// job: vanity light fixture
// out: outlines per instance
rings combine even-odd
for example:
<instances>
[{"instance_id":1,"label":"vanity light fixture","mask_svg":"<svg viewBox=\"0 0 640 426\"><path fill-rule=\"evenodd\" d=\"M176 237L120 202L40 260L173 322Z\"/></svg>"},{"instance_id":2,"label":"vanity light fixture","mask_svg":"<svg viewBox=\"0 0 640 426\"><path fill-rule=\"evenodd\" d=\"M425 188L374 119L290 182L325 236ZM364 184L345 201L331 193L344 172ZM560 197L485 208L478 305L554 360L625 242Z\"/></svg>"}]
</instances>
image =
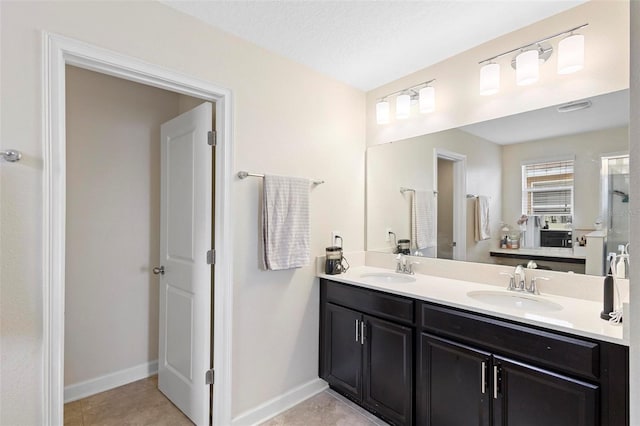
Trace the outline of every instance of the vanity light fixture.
<instances>
[{"instance_id":1,"label":"vanity light fixture","mask_svg":"<svg viewBox=\"0 0 640 426\"><path fill-rule=\"evenodd\" d=\"M500 65L493 62L489 62L481 67L480 74L480 95L489 95L494 94L498 92L500 87Z\"/></svg>"},{"instance_id":2,"label":"vanity light fixture","mask_svg":"<svg viewBox=\"0 0 640 426\"><path fill-rule=\"evenodd\" d=\"M558 45L558 65L557 70L558 74L569 74L581 70L584 66L584 35L580 34L574 34L573 31L570 35L560 41Z\"/></svg>"},{"instance_id":3,"label":"vanity light fixture","mask_svg":"<svg viewBox=\"0 0 640 426\"><path fill-rule=\"evenodd\" d=\"M539 56L538 49L533 49L524 51L518 54L516 58L516 83L520 86L529 85L538 81L539 77Z\"/></svg>"},{"instance_id":4,"label":"vanity light fixture","mask_svg":"<svg viewBox=\"0 0 640 426\"><path fill-rule=\"evenodd\" d=\"M419 111L422 113L429 113L435 111L435 88L429 84L436 80L434 79L391 93L379 99L376 104L376 120L377 124L388 124L390 115L389 101L388 97L396 96L395 109L395 115L397 119L406 119L410 117L411 113L411 106L413 101L418 101L419 105Z\"/></svg>"},{"instance_id":5,"label":"vanity light fixture","mask_svg":"<svg viewBox=\"0 0 640 426\"><path fill-rule=\"evenodd\" d=\"M411 109L411 93L405 92L396 97L396 119L405 119L409 118L410 113Z\"/></svg>"},{"instance_id":6,"label":"vanity light fixture","mask_svg":"<svg viewBox=\"0 0 640 426\"><path fill-rule=\"evenodd\" d=\"M389 119L389 113L390 109L389 106L389 102L384 98L379 100L376 104L376 118L377 124L388 124L390 120Z\"/></svg>"},{"instance_id":7,"label":"vanity light fixture","mask_svg":"<svg viewBox=\"0 0 640 426\"><path fill-rule=\"evenodd\" d=\"M503 56L518 52L512 62L512 66L516 71L516 84L520 86L529 85L538 81L540 64L546 62L553 52L553 48L548 41L564 35L568 35L558 43L558 74L568 74L581 70L584 66L584 36L574 32L590 24L586 23L581 25L499 54L479 62L482 66L480 70L480 95L487 95L496 94L499 90L500 66L494 61Z\"/></svg>"},{"instance_id":8,"label":"vanity light fixture","mask_svg":"<svg viewBox=\"0 0 640 426\"><path fill-rule=\"evenodd\" d=\"M435 90L433 86L427 86L419 90L419 109L421 113L429 113L435 111Z\"/></svg>"}]
</instances>

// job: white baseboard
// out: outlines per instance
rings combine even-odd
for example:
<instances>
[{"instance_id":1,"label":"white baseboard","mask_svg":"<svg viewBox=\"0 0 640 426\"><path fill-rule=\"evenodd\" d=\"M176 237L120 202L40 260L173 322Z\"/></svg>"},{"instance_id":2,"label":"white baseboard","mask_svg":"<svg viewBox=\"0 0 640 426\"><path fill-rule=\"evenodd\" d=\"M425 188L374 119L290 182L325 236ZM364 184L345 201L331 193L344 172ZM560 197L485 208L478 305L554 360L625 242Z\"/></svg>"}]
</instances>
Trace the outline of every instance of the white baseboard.
<instances>
[{"instance_id":1,"label":"white baseboard","mask_svg":"<svg viewBox=\"0 0 640 426\"><path fill-rule=\"evenodd\" d=\"M101 392L120 386L127 384L131 382L149 377L157 373L158 369L158 361L155 360L115 372L82 382L64 387L64 403L71 402Z\"/></svg>"},{"instance_id":2,"label":"white baseboard","mask_svg":"<svg viewBox=\"0 0 640 426\"><path fill-rule=\"evenodd\" d=\"M266 421L305 400L323 391L329 387L323 379L316 378L262 404L235 417L232 422L232 426L250 426L259 424Z\"/></svg>"}]
</instances>

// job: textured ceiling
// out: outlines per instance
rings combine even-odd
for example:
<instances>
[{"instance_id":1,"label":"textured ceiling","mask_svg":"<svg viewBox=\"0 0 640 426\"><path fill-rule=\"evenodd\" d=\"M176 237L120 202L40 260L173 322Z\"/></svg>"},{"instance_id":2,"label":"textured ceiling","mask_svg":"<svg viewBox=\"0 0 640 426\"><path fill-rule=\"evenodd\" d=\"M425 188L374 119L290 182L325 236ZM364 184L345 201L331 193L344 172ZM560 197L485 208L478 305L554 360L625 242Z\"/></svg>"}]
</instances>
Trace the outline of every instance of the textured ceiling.
<instances>
[{"instance_id":1,"label":"textured ceiling","mask_svg":"<svg viewBox=\"0 0 640 426\"><path fill-rule=\"evenodd\" d=\"M366 1L190 1L163 0L164 4L191 15L225 31L303 64L355 87L367 91L426 67L487 41L580 4L586 0L571 0L435 1L431 0L413 1L386 0Z\"/></svg>"}]
</instances>

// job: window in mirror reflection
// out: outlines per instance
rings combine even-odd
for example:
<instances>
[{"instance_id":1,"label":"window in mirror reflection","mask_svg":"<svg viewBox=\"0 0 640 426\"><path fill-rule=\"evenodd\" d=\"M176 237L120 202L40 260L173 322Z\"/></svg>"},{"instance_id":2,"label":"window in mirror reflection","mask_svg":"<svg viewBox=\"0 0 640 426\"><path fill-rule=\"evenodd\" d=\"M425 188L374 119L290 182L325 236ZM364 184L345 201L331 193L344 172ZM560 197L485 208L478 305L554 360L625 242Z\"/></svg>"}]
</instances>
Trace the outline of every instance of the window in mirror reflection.
<instances>
[{"instance_id":1,"label":"window in mirror reflection","mask_svg":"<svg viewBox=\"0 0 640 426\"><path fill-rule=\"evenodd\" d=\"M521 234L521 243L524 248L547 247L561 247L568 248L572 247L572 234L571 230L573 209L574 171L574 159L540 161L533 163L522 164L522 216L517 221Z\"/></svg>"}]
</instances>

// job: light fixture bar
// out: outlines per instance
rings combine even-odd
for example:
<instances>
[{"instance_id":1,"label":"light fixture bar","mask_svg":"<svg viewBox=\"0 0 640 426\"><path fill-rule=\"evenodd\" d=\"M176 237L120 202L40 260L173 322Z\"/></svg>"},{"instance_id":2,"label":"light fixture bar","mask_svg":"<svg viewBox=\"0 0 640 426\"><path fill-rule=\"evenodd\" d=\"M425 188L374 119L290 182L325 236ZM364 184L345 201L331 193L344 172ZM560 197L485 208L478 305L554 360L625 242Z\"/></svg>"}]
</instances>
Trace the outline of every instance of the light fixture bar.
<instances>
[{"instance_id":1,"label":"light fixture bar","mask_svg":"<svg viewBox=\"0 0 640 426\"><path fill-rule=\"evenodd\" d=\"M384 100L388 97L396 95L401 94L404 92L410 91L414 91L419 88L425 87L432 83L432 82L436 81L436 79L432 79L425 82L403 89L394 92L386 95L379 98L379 100Z\"/></svg>"},{"instance_id":2,"label":"light fixture bar","mask_svg":"<svg viewBox=\"0 0 640 426\"><path fill-rule=\"evenodd\" d=\"M563 35L572 33L572 32L587 26L590 24L586 23L576 27L566 30L544 38L538 40L504 52L494 56L478 62L479 64L483 64L483 63L492 61L503 56L510 54L523 49L555 38Z\"/></svg>"}]
</instances>

